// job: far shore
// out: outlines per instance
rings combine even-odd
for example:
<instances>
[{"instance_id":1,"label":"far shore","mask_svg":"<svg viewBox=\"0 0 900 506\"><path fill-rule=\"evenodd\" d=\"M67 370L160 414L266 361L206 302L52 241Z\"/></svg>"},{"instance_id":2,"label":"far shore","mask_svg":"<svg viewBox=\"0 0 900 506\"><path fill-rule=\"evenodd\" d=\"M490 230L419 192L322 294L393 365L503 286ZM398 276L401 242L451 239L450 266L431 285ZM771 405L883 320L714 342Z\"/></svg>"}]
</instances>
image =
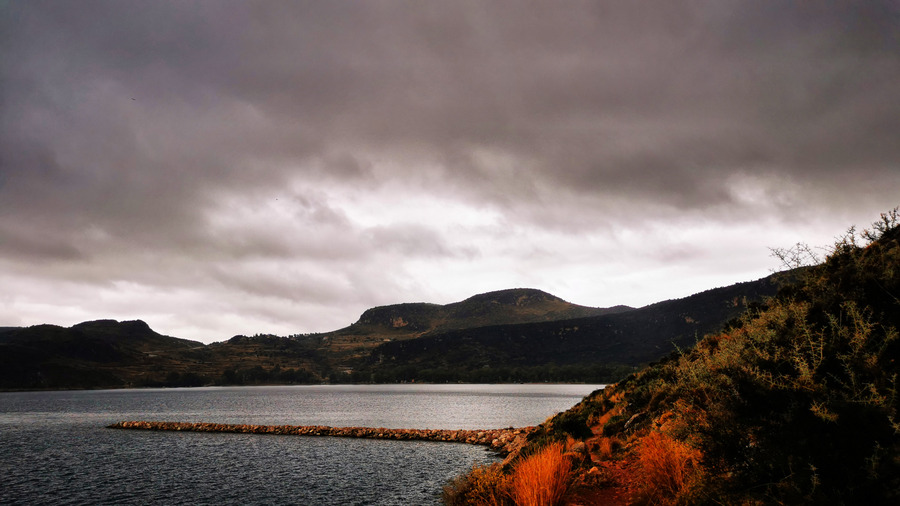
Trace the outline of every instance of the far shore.
<instances>
[{"instance_id":1,"label":"far shore","mask_svg":"<svg viewBox=\"0 0 900 506\"><path fill-rule=\"evenodd\" d=\"M67 387L37 388L0 388L0 393L9 392L42 392L65 391L93 391L134 389L135 390L157 390L180 389L209 388L226 388L291 387L334 386L367 386L406 385L410 386L421 385L597 385L602 388L608 386L612 382L602 383L580 382L505 382L483 383L454 382L448 383L422 382L399 382L395 383L319 383L285 384L272 383L247 385L243 384L215 384L192 386L129 386Z\"/></svg>"}]
</instances>

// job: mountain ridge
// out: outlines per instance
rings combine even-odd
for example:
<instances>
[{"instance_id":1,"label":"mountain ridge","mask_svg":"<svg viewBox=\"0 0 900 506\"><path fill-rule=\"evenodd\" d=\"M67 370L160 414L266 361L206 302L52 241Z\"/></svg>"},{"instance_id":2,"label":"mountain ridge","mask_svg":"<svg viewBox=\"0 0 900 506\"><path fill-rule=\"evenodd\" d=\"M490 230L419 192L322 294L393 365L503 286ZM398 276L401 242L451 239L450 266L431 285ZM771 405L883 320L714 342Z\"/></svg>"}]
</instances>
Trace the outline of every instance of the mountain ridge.
<instances>
[{"instance_id":1,"label":"mountain ridge","mask_svg":"<svg viewBox=\"0 0 900 506\"><path fill-rule=\"evenodd\" d=\"M464 300L443 305L423 302L394 304L374 307L363 312L359 319L348 327L321 334L327 341L323 347L335 357L334 366L346 368L350 366L350 362L361 358L360 347L369 347L386 341L407 340L445 332L490 326L551 321L628 311L634 309L627 306L615 306L611 308L596 308L574 304L541 290L530 288L515 288L476 294Z\"/></svg>"},{"instance_id":2,"label":"mountain ridge","mask_svg":"<svg viewBox=\"0 0 900 506\"><path fill-rule=\"evenodd\" d=\"M421 379L397 377L392 370L398 359L382 360L399 343L427 343L450 339L455 335L475 336L480 348L473 356L481 357L479 367L488 370L518 363L533 368L553 368L553 360L570 365L573 360L559 358L567 353L603 364L621 360L621 354L590 340L589 330L596 336L608 332L591 323L596 319L614 327L639 310L630 307L594 308L572 304L551 294L533 288L518 288L482 293L451 304L407 303L369 308L350 326L327 333L283 337L271 335L235 336L228 340L207 344L158 334L142 321L97 320L79 323L68 328L48 324L0 329L0 389L105 388L144 386L196 386L206 384L278 384L336 382L388 382ZM623 362L627 365L669 353L671 337L664 335L651 344L644 338L638 343L650 351ZM527 337L514 358L498 353L492 363L492 341L505 340L510 333ZM469 364L464 360L454 363L445 361L440 364L444 373L431 381L458 381L468 379ZM554 352L534 343L554 341L571 326L586 326L566 338L579 344L580 348L564 345ZM408 358L408 365L427 369L428 354ZM625 369L607 366L600 375L613 379ZM533 371L511 376L500 381L531 380ZM566 380L585 381L583 372L569 371ZM657 318L646 323L651 329L667 322ZM631 322L618 332L631 332L635 324ZM742 284L732 285L743 294ZM721 306L728 301L717 300L713 303ZM716 324L724 323L723 317L717 316ZM541 380L561 381L556 376ZM405 353L418 348L414 344Z\"/></svg>"},{"instance_id":3,"label":"mountain ridge","mask_svg":"<svg viewBox=\"0 0 900 506\"><path fill-rule=\"evenodd\" d=\"M361 370L374 373L396 363L402 380L436 381L444 376L442 371L448 368L463 369L479 377L495 381L504 381L504 377L486 376L477 372L484 367L503 368L526 368L552 364L557 366L576 365L584 367L593 363L621 366L625 369L656 360L678 348L688 347L705 334L721 330L725 323L741 314L752 305L775 293L780 285L781 276L772 275L761 279L708 290L684 298L668 300L631 310L570 319L480 327L431 334L412 340L384 342L377 346Z\"/></svg>"}]
</instances>

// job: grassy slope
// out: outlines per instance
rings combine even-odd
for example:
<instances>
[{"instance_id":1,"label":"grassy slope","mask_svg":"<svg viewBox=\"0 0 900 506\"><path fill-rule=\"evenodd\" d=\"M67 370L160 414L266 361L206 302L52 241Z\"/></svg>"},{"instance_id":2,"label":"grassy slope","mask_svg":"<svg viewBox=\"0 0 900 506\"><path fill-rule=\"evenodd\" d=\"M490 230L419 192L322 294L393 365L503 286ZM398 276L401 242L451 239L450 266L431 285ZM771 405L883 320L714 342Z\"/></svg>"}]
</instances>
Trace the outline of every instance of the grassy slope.
<instances>
[{"instance_id":1,"label":"grassy slope","mask_svg":"<svg viewBox=\"0 0 900 506\"><path fill-rule=\"evenodd\" d=\"M704 338L692 351L672 356L615 385L591 395L571 409L549 420L531 435L530 442L506 469L480 470L448 488L448 503L512 504L510 493L518 462L528 462L550 443L562 441L581 465L568 474L572 485L567 498L588 503L603 501L612 504L897 504L900 499L900 426L898 390L900 371L900 233L896 210L884 216L864 244L857 244L857 235L848 233L823 264L807 271L802 281L782 291L763 308L747 315L724 332Z\"/></svg>"}]
</instances>

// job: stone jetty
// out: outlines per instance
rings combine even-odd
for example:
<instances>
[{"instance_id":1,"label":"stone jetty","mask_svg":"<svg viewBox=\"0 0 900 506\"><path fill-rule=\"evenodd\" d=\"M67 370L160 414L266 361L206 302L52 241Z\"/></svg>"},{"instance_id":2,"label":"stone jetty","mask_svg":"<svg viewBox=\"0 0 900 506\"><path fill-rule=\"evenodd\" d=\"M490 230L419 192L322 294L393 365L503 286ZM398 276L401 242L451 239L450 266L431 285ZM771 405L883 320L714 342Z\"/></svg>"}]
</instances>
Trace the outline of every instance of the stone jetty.
<instances>
[{"instance_id":1,"label":"stone jetty","mask_svg":"<svg viewBox=\"0 0 900 506\"><path fill-rule=\"evenodd\" d=\"M253 425L198 422L132 421L121 421L108 426L108 428L142 430L264 434L277 435L321 436L381 439L390 440L414 440L463 443L487 446L493 450L505 455L524 445L525 438L535 427L477 430L415 429L399 429L355 427L307 426L285 425Z\"/></svg>"}]
</instances>

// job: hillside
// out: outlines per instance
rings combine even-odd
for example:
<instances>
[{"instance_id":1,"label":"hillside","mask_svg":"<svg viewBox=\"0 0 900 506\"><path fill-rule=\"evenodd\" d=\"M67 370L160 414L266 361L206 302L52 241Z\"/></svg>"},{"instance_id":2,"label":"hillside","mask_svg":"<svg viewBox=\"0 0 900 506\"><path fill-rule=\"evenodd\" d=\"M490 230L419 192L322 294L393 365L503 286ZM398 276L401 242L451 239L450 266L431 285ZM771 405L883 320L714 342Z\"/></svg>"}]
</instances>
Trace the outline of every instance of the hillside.
<instances>
[{"instance_id":1,"label":"hillside","mask_svg":"<svg viewBox=\"0 0 900 506\"><path fill-rule=\"evenodd\" d=\"M411 381L444 381L460 377L470 381L607 381L621 377L634 367L657 360L678 347L689 347L705 334L719 331L726 322L742 314L749 306L775 294L781 276L773 276L758 280L710 290L681 299L662 302L641 308L618 312L608 311L594 316L541 322L483 326L459 330L435 331L416 339L381 343L372 353L367 362L361 365L356 378L361 381L373 379Z\"/></svg>"},{"instance_id":2,"label":"hillside","mask_svg":"<svg viewBox=\"0 0 900 506\"><path fill-rule=\"evenodd\" d=\"M860 236L853 230L837 243L824 263L804 271L800 279L720 333L706 337L692 349L672 356L588 397L573 408L548 420L529 436L529 444L502 466L475 469L446 488L448 504L513 504L513 498L534 490L527 478L540 481L559 498L585 504L897 504L900 500L900 401L898 390L900 367L900 227L896 209Z\"/></svg>"},{"instance_id":3,"label":"hillside","mask_svg":"<svg viewBox=\"0 0 900 506\"><path fill-rule=\"evenodd\" d=\"M374 347L388 341L408 340L460 330L484 327L536 322L544 322L629 311L631 307L594 308L573 304L540 290L519 288L479 294L462 301L445 305L422 303L410 303L376 307L365 311L355 323L346 328L320 335L322 342L321 351L331 357L333 367L341 369L351 368L358 360L368 355Z\"/></svg>"},{"instance_id":4,"label":"hillside","mask_svg":"<svg viewBox=\"0 0 900 506\"><path fill-rule=\"evenodd\" d=\"M317 383L327 376L322 360L310 343L276 336L237 336L225 342L208 345L158 334L142 321L127 321L102 320L81 323L69 328L50 325L41 325L0 331L0 389L61 389L166 386L199 386L211 384L274 384Z\"/></svg>"},{"instance_id":5,"label":"hillside","mask_svg":"<svg viewBox=\"0 0 900 506\"><path fill-rule=\"evenodd\" d=\"M111 319L81 323L69 328L50 325L40 325L23 328L6 328L0 332L0 388L6 389L112 387L125 386L151 370L177 370L183 361L179 357L191 350L205 347L202 343L160 335L142 321L115 322Z\"/></svg>"}]
</instances>

